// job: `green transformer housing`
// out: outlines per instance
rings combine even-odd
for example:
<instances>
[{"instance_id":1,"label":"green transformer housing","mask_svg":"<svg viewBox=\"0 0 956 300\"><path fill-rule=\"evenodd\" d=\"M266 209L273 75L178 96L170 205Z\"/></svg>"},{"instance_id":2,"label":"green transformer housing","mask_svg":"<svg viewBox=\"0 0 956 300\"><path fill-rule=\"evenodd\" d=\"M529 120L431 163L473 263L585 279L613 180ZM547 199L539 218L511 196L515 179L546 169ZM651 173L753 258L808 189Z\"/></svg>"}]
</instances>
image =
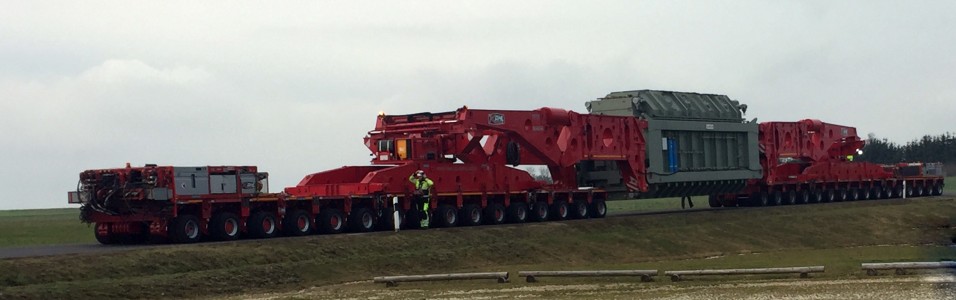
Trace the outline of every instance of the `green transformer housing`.
<instances>
[{"instance_id":1,"label":"green transformer housing","mask_svg":"<svg viewBox=\"0 0 956 300\"><path fill-rule=\"evenodd\" d=\"M762 171L758 158L758 124L754 121L747 122L743 117L747 107L724 95L650 90L612 92L605 97L585 103L590 114L632 116L647 120L648 128L643 134L646 142L647 172L645 179L650 187L647 192L629 193L623 183L616 164L599 161L584 161L579 166L579 185L605 188L612 194L644 198L687 196L737 192L746 185L747 180L762 178Z\"/></svg>"}]
</instances>

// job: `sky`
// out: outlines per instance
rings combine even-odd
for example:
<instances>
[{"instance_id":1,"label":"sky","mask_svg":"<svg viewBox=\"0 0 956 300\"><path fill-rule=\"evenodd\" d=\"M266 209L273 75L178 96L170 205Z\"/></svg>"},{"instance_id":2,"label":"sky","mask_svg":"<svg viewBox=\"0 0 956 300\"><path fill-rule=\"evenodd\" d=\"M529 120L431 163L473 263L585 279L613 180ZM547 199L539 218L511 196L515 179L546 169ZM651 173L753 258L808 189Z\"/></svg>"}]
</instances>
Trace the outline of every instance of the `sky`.
<instances>
[{"instance_id":1,"label":"sky","mask_svg":"<svg viewBox=\"0 0 956 300\"><path fill-rule=\"evenodd\" d=\"M0 1L0 148L0 209L67 207L67 191L74 190L81 170L153 163L164 165L255 165L270 173L272 192L295 184L307 174L347 165L368 165L370 156L362 141L380 111L392 114L449 111L464 106L493 109L534 109L547 106L585 112L584 103L614 91L649 89L725 94L748 105L747 117L765 121L793 121L810 118L857 127L862 136L868 133L900 143L925 135L956 132L956 17L956 1L260 1Z\"/></svg>"}]
</instances>

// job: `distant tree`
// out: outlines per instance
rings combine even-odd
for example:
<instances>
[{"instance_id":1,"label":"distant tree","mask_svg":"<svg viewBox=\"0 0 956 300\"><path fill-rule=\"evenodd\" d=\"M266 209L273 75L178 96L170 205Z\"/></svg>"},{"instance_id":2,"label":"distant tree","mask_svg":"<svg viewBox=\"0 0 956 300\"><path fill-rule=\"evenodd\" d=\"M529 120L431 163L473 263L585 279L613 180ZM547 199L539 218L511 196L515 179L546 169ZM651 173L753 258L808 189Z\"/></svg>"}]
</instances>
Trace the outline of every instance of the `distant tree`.
<instances>
[{"instance_id":1,"label":"distant tree","mask_svg":"<svg viewBox=\"0 0 956 300\"><path fill-rule=\"evenodd\" d=\"M873 133L868 134L866 145L863 150L865 152L860 156L860 160L878 163L892 163L904 161L941 162L950 165L956 164L956 137L952 133L948 132L937 136L926 135L902 145L891 142L886 139L880 139Z\"/></svg>"},{"instance_id":2,"label":"distant tree","mask_svg":"<svg viewBox=\"0 0 956 300\"><path fill-rule=\"evenodd\" d=\"M538 181L543 181L549 183L554 183L551 177L550 172L547 167L533 167L528 170L534 179Z\"/></svg>"}]
</instances>

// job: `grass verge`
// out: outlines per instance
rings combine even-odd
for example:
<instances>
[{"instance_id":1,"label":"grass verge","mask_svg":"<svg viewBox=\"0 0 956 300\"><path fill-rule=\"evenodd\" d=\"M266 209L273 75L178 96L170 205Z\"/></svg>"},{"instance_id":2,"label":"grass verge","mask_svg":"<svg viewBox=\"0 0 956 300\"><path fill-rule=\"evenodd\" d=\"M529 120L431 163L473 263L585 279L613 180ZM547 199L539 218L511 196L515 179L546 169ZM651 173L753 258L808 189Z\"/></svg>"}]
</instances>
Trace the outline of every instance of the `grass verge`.
<instances>
[{"instance_id":1,"label":"grass verge","mask_svg":"<svg viewBox=\"0 0 956 300\"><path fill-rule=\"evenodd\" d=\"M0 212L0 247L14 247L40 245L69 244L95 243L91 227L87 224L82 223L79 219L79 210L75 208L62 208L56 209L10 210Z\"/></svg>"},{"instance_id":2,"label":"grass verge","mask_svg":"<svg viewBox=\"0 0 956 300\"><path fill-rule=\"evenodd\" d=\"M102 254L0 260L0 290L7 297L56 298L178 298L277 291L363 280L380 275L437 273L513 269L520 266L560 269L621 268L631 266L654 266L655 262L704 261L714 263L697 267L747 264L732 260L741 254L766 253L753 263L763 267L786 266L805 263L819 264L829 249L899 245L947 245L956 231L956 200L946 197L908 199L746 209L730 209L683 214L618 217L606 219L402 232L398 234L388 232L264 240L260 241L162 247ZM927 251L921 250L905 255L892 248L874 248L881 255L849 254L832 255L850 259L847 266L866 261L918 258L932 259L956 258L951 248ZM806 255L804 261L774 257L771 253L821 251L822 255ZM828 272L826 276L857 276L846 266L843 271ZM722 259L703 260L709 257L727 257Z\"/></svg>"}]
</instances>

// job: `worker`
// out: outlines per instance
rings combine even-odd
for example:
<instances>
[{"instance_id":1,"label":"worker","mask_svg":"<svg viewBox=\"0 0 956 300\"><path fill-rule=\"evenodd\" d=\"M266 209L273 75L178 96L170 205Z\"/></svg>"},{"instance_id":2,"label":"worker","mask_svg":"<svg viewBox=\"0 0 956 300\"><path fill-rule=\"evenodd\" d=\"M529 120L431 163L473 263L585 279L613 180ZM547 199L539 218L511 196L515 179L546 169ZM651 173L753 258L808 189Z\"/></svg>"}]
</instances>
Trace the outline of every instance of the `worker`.
<instances>
[{"instance_id":1,"label":"worker","mask_svg":"<svg viewBox=\"0 0 956 300\"><path fill-rule=\"evenodd\" d=\"M425 174L423 170L418 170L409 177L409 181L415 186L414 196L415 194L415 207L419 214L421 222L420 226L424 229L429 227L429 222L428 215L430 200L430 190L434 183Z\"/></svg>"},{"instance_id":2,"label":"worker","mask_svg":"<svg viewBox=\"0 0 956 300\"><path fill-rule=\"evenodd\" d=\"M681 205L682 209L685 209L685 199L688 205L689 203L689 207L693 209L694 205L690 196L684 195L686 196L682 196L681 201Z\"/></svg>"}]
</instances>

